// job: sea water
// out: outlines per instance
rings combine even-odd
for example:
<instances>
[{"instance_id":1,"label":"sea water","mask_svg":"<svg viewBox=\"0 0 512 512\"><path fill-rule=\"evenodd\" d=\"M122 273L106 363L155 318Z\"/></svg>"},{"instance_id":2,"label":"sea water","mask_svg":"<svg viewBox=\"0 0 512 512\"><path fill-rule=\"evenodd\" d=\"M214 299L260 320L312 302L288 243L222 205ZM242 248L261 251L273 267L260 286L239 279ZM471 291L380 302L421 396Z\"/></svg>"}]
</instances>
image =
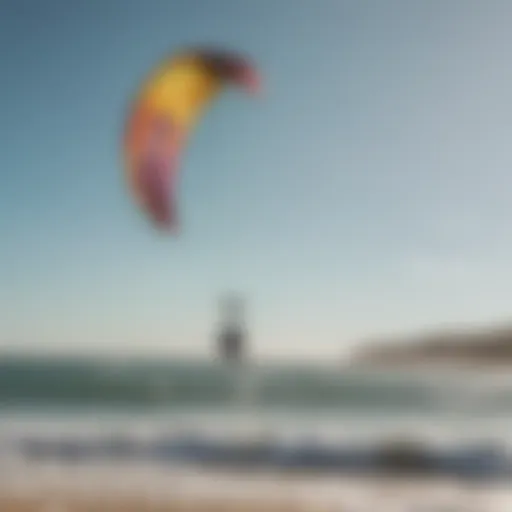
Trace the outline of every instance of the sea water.
<instances>
[{"instance_id":1,"label":"sea water","mask_svg":"<svg viewBox=\"0 0 512 512\"><path fill-rule=\"evenodd\" d=\"M93 446L108 439L121 440L125 449L135 452L160 440L186 434L220 441L271 439L284 443L335 446L367 445L391 439L410 437L431 445L468 446L493 443L505 452L512 446L512 379L505 373L474 371L384 371L306 365L256 365L239 370L209 361L126 361L51 359L23 359L10 357L0 361L0 495L51 495L66 491L87 496L145 496L152 499L235 499L293 499L334 510L382 510L469 510L465 506L479 504L484 512L510 512L512 505L511 481L496 480L483 486L452 479L392 485L388 479L376 480L348 475L293 474L276 476L271 471L254 473L193 468L138 456L116 459L73 458L54 456L44 460L28 460L23 454L23 440L62 440L72 445Z\"/></svg>"},{"instance_id":2,"label":"sea water","mask_svg":"<svg viewBox=\"0 0 512 512\"><path fill-rule=\"evenodd\" d=\"M184 431L223 437L269 435L290 439L303 438L339 442L385 439L395 436L420 436L425 441L441 443L455 440L478 441L499 441L502 446L512 444L512 379L505 373L474 371L458 372L425 370L421 372L391 371L336 367L332 365L255 365L240 372L218 363L207 361L133 361L6 358L0 360L0 438L48 434L85 437L107 433L136 439Z\"/></svg>"}]
</instances>

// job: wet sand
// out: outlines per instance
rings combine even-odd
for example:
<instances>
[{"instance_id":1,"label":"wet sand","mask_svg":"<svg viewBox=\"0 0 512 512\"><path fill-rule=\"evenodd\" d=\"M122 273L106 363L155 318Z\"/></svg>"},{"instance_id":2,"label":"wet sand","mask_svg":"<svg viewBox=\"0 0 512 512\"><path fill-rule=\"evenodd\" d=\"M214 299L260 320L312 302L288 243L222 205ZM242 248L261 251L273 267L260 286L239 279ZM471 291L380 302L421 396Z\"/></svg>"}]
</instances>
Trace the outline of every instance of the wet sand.
<instances>
[{"instance_id":1,"label":"wet sand","mask_svg":"<svg viewBox=\"0 0 512 512\"><path fill-rule=\"evenodd\" d=\"M412 505L410 501L406 503L400 500L393 503L376 498L373 502L359 505L338 503L303 503L298 499L277 499L270 497L243 499L179 499L168 499L162 500L146 498L83 496L54 493L35 497L23 496L0 496L0 512L7 512L263 512L407 512L405 511L438 512L448 510L455 512L509 512L510 508L471 499L456 503L429 503L419 500Z\"/></svg>"},{"instance_id":2,"label":"wet sand","mask_svg":"<svg viewBox=\"0 0 512 512\"><path fill-rule=\"evenodd\" d=\"M47 496L49 497L30 498L0 497L0 511L5 512L262 512L315 512L323 509L306 505L273 502L269 500L233 501L224 500L200 501L195 502L192 500L159 502L146 499L120 499L81 498L66 496Z\"/></svg>"},{"instance_id":3,"label":"wet sand","mask_svg":"<svg viewBox=\"0 0 512 512\"><path fill-rule=\"evenodd\" d=\"M457 512L512 512L512 487L508 481L498 485L478 485L443 479L433 480L417 479L365 478L345 476L326 477L311 475L302 475L195 470L116 466L74 467L12 465L0 467L0 512L219 512L402 512L417 511L435 512L446 510Z\"/></svg>"}]
</instances>

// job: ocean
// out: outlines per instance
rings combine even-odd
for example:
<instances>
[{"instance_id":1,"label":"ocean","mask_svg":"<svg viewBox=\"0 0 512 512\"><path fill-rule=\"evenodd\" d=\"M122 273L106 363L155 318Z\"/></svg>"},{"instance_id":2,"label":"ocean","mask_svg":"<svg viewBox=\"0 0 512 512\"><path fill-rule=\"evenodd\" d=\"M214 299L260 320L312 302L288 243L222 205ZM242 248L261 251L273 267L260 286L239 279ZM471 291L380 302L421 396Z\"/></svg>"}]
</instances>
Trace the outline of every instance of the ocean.
<instances>
[{"instance_id":1,"label":"ocean","mask_svg":"<svg viewBox=\"0 0 512 512\"><path fill-rule=\"evenodd\" d=\"M192 360L156 360L114 361L110 359L33 358L5 356L0 360L0 432L11 431L21 432L59 429L71 432L86 429L129 432L183 429L229 435L264 432L280 435L339 439L384 438L396 435L421 435L424 439L439 442L450 439L496 439L502 443L512 441L512 378L505 373L473 371L460 372L431 370L413 371L372 370L353 367L343 368L334 365L260 364L235 368L212 361Z\"/></svg>"},{"instance_id":2,"label":"ocean","mask_svg":"<svg viewBox=\"0 0 512 512\"><path fill-rule=\"evenodd\" d=\"M505 372L419 370L384 371L329 365L293 365L261 364L236 368L209 361L121 361L85 359L3 357L0 362L0 497L46 496L50 503L58 496L104 497L187 500L294 500L315 510L337 510L353 502L355 510L381 510L402 511L432 503L445 507L480 502L483 511L498 512L511 510L511 466L501 457L512 451L512 378ZM372 474L341 470L340 460L362 463L353 453L386 441L408 438L422 441L422 445L446 451L437 464L444 471L437 480L425 479L394 484L388 479L373 479ZM246 446L233 466L196 463L216 451L232 461L229 445ZM312 453L323 466L332 466L334 453L338 453L334 473L310 469ZM274 465L261 467L255 473L246 465L247 459L259 461L269 456ZM305 473L289 471L299 458L304 469L304 455L310 454ZM185 451L200 458L192 465L182 458ZM260 441L271 442L271 454Z\"/></svg>"}]
</instances>

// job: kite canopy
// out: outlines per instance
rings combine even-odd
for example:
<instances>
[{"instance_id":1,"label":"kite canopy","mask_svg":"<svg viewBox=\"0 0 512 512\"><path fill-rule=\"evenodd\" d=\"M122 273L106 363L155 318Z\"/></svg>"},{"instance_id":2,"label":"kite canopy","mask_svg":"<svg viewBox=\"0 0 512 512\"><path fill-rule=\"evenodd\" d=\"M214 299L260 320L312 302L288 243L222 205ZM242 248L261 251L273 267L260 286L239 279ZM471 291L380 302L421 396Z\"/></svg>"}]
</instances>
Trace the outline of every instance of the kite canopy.
<instances>
[{"instance_id":1,"label":"kite canopy","mask_svg":"<svg viewBox=\"0 0 512 512\"><path fill-rule=\"evenodd\" d=\"M233 53L209 49L189 49L164 60L145 80L131 105L124 133L123 150L128 181L135 198L156 226L165 230L172 230L177 227L176 196L177 177L180 169L180 157L192 130L209 105L227 85L237 86L251 94L258 93L260 86L258 73L246 59Z\"/></svg>"}]
</instances>

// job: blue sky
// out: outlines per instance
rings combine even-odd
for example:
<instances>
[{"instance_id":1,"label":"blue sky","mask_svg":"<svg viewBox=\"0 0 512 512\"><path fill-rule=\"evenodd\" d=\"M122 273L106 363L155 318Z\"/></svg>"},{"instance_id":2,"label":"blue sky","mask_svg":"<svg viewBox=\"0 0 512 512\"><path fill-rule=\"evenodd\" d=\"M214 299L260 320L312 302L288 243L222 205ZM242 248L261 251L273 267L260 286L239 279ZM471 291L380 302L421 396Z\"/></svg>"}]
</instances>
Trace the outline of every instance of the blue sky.
<instances>
[{"instance_id":1,"label":"blue sky","mask_svg":"<svg viewBox=\"0 0 512 512\"><path fill-rule=\"evenodd\" d=\"M227 288L248 294L250 323L257 354L270 357L335 357L360 338L448 323L479 323L506 319L512 310L512 246L508 220L512 217L512 6L508 1L311 0L163 0L66 2L62 0L3 0L0 20L2 167L0 195L0 346L47 349L204 353L209 349L217 296ZM120 130L128 99L146 72L167 52L197 42L213 42L248 54L257 62L265 81L266 95L258 102L229 90L204 118L185 157L180 194L181 235L176 239L162 237L151 228L132 203L124 184L119 155Z\"/></svg>"}]
</instances>

